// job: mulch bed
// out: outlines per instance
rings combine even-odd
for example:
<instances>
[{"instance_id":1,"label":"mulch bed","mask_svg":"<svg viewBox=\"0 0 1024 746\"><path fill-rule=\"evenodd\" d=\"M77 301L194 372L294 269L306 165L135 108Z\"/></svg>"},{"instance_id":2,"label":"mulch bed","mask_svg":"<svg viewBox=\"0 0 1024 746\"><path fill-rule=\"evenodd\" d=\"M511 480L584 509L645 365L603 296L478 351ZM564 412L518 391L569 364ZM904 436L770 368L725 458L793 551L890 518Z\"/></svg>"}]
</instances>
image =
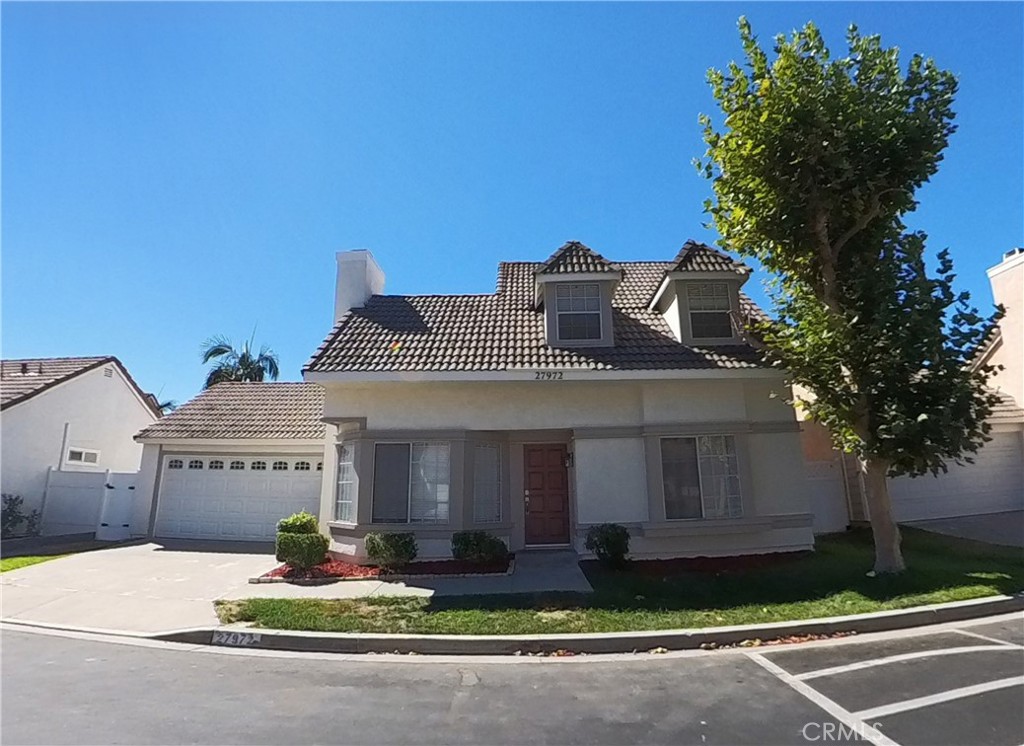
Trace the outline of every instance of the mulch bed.
<instances>
[{"instance_id":1,"label":"mulch bed","mask_svg":"<svg viewBox=\"0 0 1024 746\"><path fill-rule=\"evenodd\" d=\"M692 572L710 573L737 572L789 563L812 554L806 551L799 551L725 557L701 557L652 560L630 560L622 572L650 576L669 576ZM580 562L584 570L604 571L604 566L597 560L584 560Z\"/></svg>"},{"instance_id":2,"label":"mulch bed","mask_svg":"<svg viewBox=\"0 0 1024 746\"><path fill-rule=\"evenodd\" d=\"M373 566L366 566L335 559L331 559L306 571L296 570L284 564L261 576L258 580L267 581L278 579L288 581L324 581L344 579L388 579L413 576L451 576L507 574L512 560L511 554L507 560L495 563L482 564L459 560L442 560L413 562L394 574L383 573L380 568Z\"/></svg>"}]
</instances>

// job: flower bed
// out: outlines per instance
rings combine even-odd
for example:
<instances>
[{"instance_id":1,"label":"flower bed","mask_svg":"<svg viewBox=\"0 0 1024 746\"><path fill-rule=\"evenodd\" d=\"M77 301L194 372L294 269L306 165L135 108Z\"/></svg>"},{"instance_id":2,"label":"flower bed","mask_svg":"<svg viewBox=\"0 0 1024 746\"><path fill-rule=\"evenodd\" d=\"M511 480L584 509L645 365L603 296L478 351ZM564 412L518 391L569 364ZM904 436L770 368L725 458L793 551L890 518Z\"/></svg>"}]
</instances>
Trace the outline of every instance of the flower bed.
<instances>
[{"instance_id":1,"label":"flower bed","mask_svg":"<svg viewBox=\"0 0 1024 746\"><path fill-rule=\"evenodd\" d=\"M330 559L306 571L296 570L285 564L249 581L255 583L278 582L299 582L322 583L343 580L361 580L378 578L382 580L394 580L418 576L433 577L452 577L508 574L512 569L512 555L507 559L496 563L482 564L459 560L443 560L414 562L406 566L400 573L392 574L383 573L380 568L373 566L365 566L342 560Z\"/></svg>"}]
</instances>

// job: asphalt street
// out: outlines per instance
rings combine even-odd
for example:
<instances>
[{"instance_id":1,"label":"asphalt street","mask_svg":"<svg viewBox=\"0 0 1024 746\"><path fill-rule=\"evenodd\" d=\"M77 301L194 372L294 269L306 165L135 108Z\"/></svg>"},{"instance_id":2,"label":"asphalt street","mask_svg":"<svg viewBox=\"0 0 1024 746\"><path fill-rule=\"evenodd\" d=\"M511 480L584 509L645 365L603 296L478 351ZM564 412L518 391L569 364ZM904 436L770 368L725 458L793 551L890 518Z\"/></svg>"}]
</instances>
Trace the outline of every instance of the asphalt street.
<instances>
[{"instance_id":1,"label":"asphalt street","mask_svg":"<svg viewBox=\"0 0 1024 746\"><path fill-rule=\"evenodd\" d=\"M1014 615L979 624L806 645L676 655L530 660L396 658L378 655L359 660L302 654L255 655L247 652L168 645L137 646L4 629L0 643L2 659L0 742L7 744L717 744L897 743L902 744L1024 744L1024 615Z\"/></svg>"}]
</instances>

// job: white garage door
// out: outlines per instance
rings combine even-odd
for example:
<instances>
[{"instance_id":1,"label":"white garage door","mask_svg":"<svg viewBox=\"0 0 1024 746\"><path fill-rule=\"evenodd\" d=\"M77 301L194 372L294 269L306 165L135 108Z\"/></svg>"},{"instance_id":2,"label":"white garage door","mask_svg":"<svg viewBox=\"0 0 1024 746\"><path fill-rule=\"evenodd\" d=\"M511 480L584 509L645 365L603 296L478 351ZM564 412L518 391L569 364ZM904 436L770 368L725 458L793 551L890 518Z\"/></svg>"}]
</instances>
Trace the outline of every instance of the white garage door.
<instances>
[{"instance_id":1,"label":"white garage door","mask_svg":"<svg viewBox=\"0 0 1024 746\"><path fill-rule=\"evenodd\" d=\"M911 521L1020 510L1024 510L1024 454L1022 454L1021 432L993 433L992 440L985 444L975 456L975 463L962 466L951 464L948 473L935 477L928 475L912 479L904 477L891 480L889 486L894 512L898 521Z\"/></svg>"},{"instance_id":2,"label":"white garage door","mask_svg":"<svg viewBox=\"0 0 1024 746\"><path fill-rule=\"evenodd\" d=\"M318 514L321 485L320 456L213 456L172 456L165 458L158 501L155 535L161 537L230 540L273 540L278 520L301 510Z\"/></svg>"}]
</instances>

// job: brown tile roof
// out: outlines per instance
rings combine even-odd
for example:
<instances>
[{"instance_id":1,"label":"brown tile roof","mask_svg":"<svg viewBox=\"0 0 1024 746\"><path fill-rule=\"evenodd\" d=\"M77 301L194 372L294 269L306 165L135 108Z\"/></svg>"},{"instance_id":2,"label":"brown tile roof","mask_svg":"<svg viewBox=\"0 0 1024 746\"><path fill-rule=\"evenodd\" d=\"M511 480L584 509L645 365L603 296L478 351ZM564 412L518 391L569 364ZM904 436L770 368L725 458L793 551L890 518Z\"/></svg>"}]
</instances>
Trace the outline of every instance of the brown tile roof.
<instances>
[{"instance_id":1,"label":"brown tile roof","mask_svg":"<svg viewBox=\"0 0 1024 746\"><path fill-rule=\"evenodd\" d=\"M1011 421L1024 420L1024 410L1020 407L1012 396L1000 391L994 391L1000 398L1000 402L994 406L989 419L994 420L1009 420Z\"/></svg>"},{"instance_id":2,"label":"brown tile roof","mask_svg":"<svg viewBox=\"0 0 1024 746\"><path fill-rule=\"evenodd\" d=\"M321 439L325 430L322 421L324 396L322 387L315 384L296 382L226 382L213 386L136 435L136 440L190 439Z\"/></svg>"},{"instance_id":3,"label":"brown tile roof","mask_svg":"<svg viewBox=\"0 0 1024 746\"><path fill-rule=\"evenodd\" d=\"M613 297L614 347L554 348L545 343L543 312L534 307L534 274L543 264L501 262L496 294L480 295L372 296L363 308L354 309L342 317L304 369L311 372L490 371L542 368L574 368L598 370L654 370L751 368L760 367L760 354L750 345L691 347L680 344L659 312L647 309L655 291L673 262L623 262L616 265L623 273ZM742 295L747 310L755 305Z\"/></svg>"},{"instance_id":4,"label":"brown tile roof","mask_svg":"<svg viewBox=\"0 0 1024 746\"><path fill-rule=\"evenodd\" d=\"M38 358L24 359L7 359L0 361L0 409L6 409L29 399L55 386L103 365L113 365L120 369L125 378L152 411L159 417L160 413L152 396L143 392L120 361L115 356L95 356L89 357Z\"/></svg>"},{"instance_id":5,"label":"brown tile roof","mask_svg":"<svg viewBox=\"0 0 1024 746\"><path fill-rule=\"evenodd\" d=\"M577 241L570 241L555 251L544 264L535 271L539 274L590 273L619 272L619 267L610 262L587 246Z\"/></svg>"},{"instance_id":6,"label":"brown tile roof","mask_svg":"<svg viewBox=\"0 0 1024 746\"><path fill-rule=\"evenodd\" d=\"M748 266L734 260L726 254L704 244L689 240L682 247L676 257L671 272L684 272L688 271L699 272L731 272L742 275L748 274L751 270Z\"/></svg>"}]
</instances>

